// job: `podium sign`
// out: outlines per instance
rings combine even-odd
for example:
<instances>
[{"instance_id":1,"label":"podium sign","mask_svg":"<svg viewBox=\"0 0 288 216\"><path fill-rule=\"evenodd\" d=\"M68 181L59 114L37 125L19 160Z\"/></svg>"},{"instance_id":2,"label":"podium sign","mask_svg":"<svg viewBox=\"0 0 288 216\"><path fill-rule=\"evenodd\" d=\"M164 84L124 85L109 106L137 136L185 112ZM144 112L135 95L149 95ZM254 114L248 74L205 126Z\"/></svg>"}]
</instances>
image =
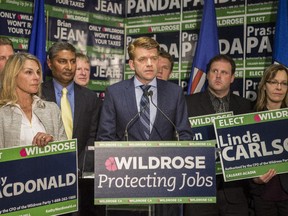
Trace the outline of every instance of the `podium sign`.
<instances>
[{"instance_id":1,"label":"podium sign","mask_svg":"<svg viewBox=\"0 0 288 216\"><path fill-rule=\"evenodd\" d=\"M288 121L288 108L278 110L258 112L219 119L215 119L215 127L218 147L221 149L221 160L223 173L225 181L231 181L255 177L263 175L270 169L275 169L278 174L288 172L288 135L287 131Z\"/></svg>"},{"instance_id":2,"label":"podium sign","mask_svg":"<svg viewBox=\"0 0 288 216\"><path fill-rule=\"evenodd\" d=\"M26 215L33 216L58 215L70 212L77 211L77 187L78 183L77 172L77 140L68 140L66 141L49 143L48 145L42 148L35 146L24 146L12 148L0 149L0 214L10 216Z\"/></svg>"},{"instance_id":3,"label":"podium sign","mask_svg":"<svg viewBox=\"0 0 288 216\"><path fill-rule=\"evenodd\" d=\"M138 142L95 142L95 196L94 205L103 205L138 204L197 203L216 203L215 193L215 143L208 141L158 141L148 142L140 141Z\"/></svg>"}]
</instances>

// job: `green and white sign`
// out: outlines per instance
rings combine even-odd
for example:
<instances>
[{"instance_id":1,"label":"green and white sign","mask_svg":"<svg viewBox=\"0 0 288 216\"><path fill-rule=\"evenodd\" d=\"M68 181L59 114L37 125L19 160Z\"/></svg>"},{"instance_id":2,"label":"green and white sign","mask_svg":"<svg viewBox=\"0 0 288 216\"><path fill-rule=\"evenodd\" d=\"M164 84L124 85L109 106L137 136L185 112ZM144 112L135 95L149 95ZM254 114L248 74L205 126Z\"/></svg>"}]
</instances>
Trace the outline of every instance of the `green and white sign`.
<instances>
[{"instance_id":1,"label":"green and white sign","mask_svg":"<svg viewBox=\"0 0 288 216\"><path fill-rule=\"evenodd\" d=\"M53 142L44 147L32 146L31 145L12 148L0 149L0 156L0 214L10 216L28 215L33 216L57 215L77 211L78 195L77 187L78 183L77 168L77 140L66 140L68 141Z\"/></svg>"},{"instance_id":2,"label":"green and white sign","mask_svg":"<svg viewBox=\"0 0 288 216\"><path fill-rule=\"evenodd\" d=\"M216 119L214 124L218 147L221 149L221 162L225 181L231 181L250 178L260 176L266 173L270 169L275 169L278 174L288 172L288 135L287 131L288 121L288 108L278 110L258 112L248 114L240 115L218 119Z\"/></svg>"},{"instance_id":3,"label":"green and white sign","mask_svg":"<svg viewBox=\"0 0 288 216\"><path fill-rule=\"evenodd\" d=\"M95 197L94 201L95 205L149 204L190 203L216 203L215 174L215 143L210 141L156 141L146 142L142 141L128 142L118 142L95 142Z\"/></svg>"}]
</instances>

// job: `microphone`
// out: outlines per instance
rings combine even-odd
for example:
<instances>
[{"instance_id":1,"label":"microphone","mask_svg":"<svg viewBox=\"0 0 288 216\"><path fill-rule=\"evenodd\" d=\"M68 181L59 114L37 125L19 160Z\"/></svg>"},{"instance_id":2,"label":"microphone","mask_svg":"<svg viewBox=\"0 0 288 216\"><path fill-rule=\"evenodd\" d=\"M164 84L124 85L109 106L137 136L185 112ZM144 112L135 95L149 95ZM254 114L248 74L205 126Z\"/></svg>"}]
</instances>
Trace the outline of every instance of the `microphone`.
<instances>
[{"instance_id":1,"label":"microphone","mask_svg":"<svg viewBox=\"0 0 288 216\"><path fill-rule=\"evenodd\" d=\"M157 111L158 109L162 115L170 122L173 127L175 131L175 136L178 142L179 140L179 134L175 125L167 115L154 103L152 99L153 93L153 92L151 89L148 93L148 96L150 96L151 103L155 106L153 107L156 107Z\"/></svg>"},{"instance_id":2,"label":"microphone","mask_svg":"<svg viewBox=\"0 0 288 216\"><path fill-rule=\"evenodd\" d=\"M78 178L94 178L94 153L95 147L93 146L85 146L84 153L83 163L82 165L81 176Z\"/></svg>"},{"instance_id":3,"label":"microphone","mask_svg":"<svg viewBox=\"0 0 288 216\"><path fill-rule=\"evenodd\" d=\"M149 104L148 102L146 105L141 108L140 107L140 111L136 113L126 125L124 133L125 139L127 142L128 140L128 128L132 122L134 122L146 108ZM150 92L149 94L149 92L145 92L144 94L149 97ZM151 90L152 94L153 94L153 93Z\"/></svg>"}]
</instances>

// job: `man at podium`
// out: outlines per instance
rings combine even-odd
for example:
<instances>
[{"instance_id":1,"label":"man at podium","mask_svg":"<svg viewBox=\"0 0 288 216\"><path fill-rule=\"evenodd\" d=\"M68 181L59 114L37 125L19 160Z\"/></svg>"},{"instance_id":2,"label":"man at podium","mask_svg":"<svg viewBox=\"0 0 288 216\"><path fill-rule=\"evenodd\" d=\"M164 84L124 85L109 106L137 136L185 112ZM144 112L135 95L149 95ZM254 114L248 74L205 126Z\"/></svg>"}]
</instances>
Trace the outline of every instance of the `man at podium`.
<instances>
[{"instance_id":1,"label":"man at podium","mask_svg":"<svg viewBox=\"0 0 288 216\"><path fill-rule=\"evenodd\" d=\"M136 73L131 79L122 81L107 88L101 114L98 133L97 140L102 141L152 141L175 140L192 140L192 134L188 119L187 109L182 88L173 83L156 78L160 48L158 42L151 38L147 37L140 37L130 43L128 49L130 69ZM181 211L181 205L155 205L155 215L161 216L162 215L178 215Z\"/></svg>"},{"instance_id":2,"label":"man at podium","mask_svg":"<svg viewBox=\"0 0 288 216\"><path fill-rule=\"evenodd\" d=\"M188 119L187 108L182 89L176 84L162 80L156 78L157 72L157 66L159 54L159 46L158 42L151 38L147 37L140 37L130 43L128 49L130 69L136 73L131 79L122 81L108 87L106 91L105 98L101 114L98 133L97 140L102 141L141 141L179 140L192 140L192 134Z\"/></svg>"}]
</instances>

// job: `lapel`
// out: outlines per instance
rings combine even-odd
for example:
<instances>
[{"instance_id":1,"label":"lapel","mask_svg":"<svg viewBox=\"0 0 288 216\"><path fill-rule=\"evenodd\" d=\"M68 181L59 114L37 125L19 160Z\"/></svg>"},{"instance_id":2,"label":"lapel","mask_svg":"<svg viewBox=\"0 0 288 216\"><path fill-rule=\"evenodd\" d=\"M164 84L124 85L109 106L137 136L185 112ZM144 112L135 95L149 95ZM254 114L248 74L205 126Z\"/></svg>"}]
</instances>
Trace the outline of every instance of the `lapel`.
<instances>
[{"instance_id":1,"label":"lapel","mask_svg":"<svg viewBox=\"0 0 288 216\"><path fill-rule=\"evenodd\" d=\"M47 110L43 109L44 108L37 107L34 111L35 114L39 119L42 123L45 128L46 132L50 134L53 134L53 131L50 124L48 124L47 118L43 117L46 116L47 116Z\"/></svg>"},{"instance_id":2,"label":"lapel","mask_svg":"<svg viewBox=\"0 0 288 216\"><path fill-rule=\"evenodd\" d=\"M239 102L236 96L232 94L232 91L230 94L230 99L229 110L234 112L233 113L234 115L244 112L242 111L241 110L241 104L239 104ZM244 111L246 111L245 109Z\"/></svg>"},{"instance_id":3,"label":"lapel","mask_svg":"<svg viewBox=\"0 0 288 216\"><path fill-rule=\"evenodd\" d=\"M164 101L168 99L167 90L166 92L162 82L160 82L157 78L157 105L161 110L163 106L168 104ZM151 136L152 136L155 129L156 128L162 128L160 127L161 125L160 118L162 114L160 113L158 109L157 108L155 119L153 126L153 128L151 132ZM163 110L161 111L165 112L165 110Z\"/></svg>"},{"instance_id":4,"label":"lapel","mask_svg":"<svg viewBox=\"0 0 288 216\"><path fill-rule=\"evenodd\" d=\"M134 77L131 79L126 83L124 91L125 91L123 101L123 109L127 110L123 112L127 113L127 124L138 112L136 98L134 81L135 77ZM129 128L133 128L132 127L138 131L139 138L139 140L144 140L144 134L142 129L142 125L138 117L133 121L129 127Z\"/></svg>"},{"instance_id":5,"label":"lapel","mask_svg":"<svg viewBox=\"0 0 288 216\"><path fill-rule=\"evenodd\" d=\"M157 107L163 111L166 115L168 115L168 111L171 103L177 103L175 99L171 100L174 96L174 99L176 95L171 91L169 89L167 86L167 81L156 79L157 81ZM157 108L155 119L151 133L150 139L152 139L152 141L155 137L159 137L160 136L156 134L162 133L158 131L163 128L163 124L170 124L159 110ZM170 115L170 117L168 116L170 119L171 117ZM168 131L163 132L164 133Z\"/></svg>"},{"instance_id":6,"label":"lapel","mask_svg":"<svg viewBox=\"0 0 288 216\"><path fill-rule=\"evenodd\" d=\"M43 87L43 93L44 99L48 101L52 101L56 103L56 99L54 87L53 82L54 81L51 80L47 81L44 83L42 89Z\"/></svg>"},{"instance_id":7,"label":"lapel","mask_svg":"<svg viewBox=\"0 0 288 216\"><path fill-rule=\"evenodd\" d=\"M138 111L137 108L136 97L135 93L134 78L133 78L129 80L125 86L124 92L125 90L123 101L125 101L125 103L123 103L123 108L127 110L128 118L129 119L133 118ZM132 104L131 102L132 100Z\"/></svg>"},{"instance_id":8,"label":"lapel","mask_svg":"<svg viewBox=\"0 0 288 216\"><path fill-rule=\"evenodd\" d=\"M215 111L211 102L210 97L208 90L208 88L201 96L199 103L200 104L201 104L203 110L205 110L204 113L211 114L215 113Z\"/></svg>"},{"instance_id":9,"label":"lapel","mask_svg":"<svg viewBox=\"0 0 288 216\"><path fill-rule=\"evenodd\" d=\"M85 107L86 103L85 98L81 93L81 87L74 83L74 104L75 102L74 111L73 128L73 133L74 135L77 128L81 114L81 113L85 112L83 110Z\"/></svg>"}]
</instances>

